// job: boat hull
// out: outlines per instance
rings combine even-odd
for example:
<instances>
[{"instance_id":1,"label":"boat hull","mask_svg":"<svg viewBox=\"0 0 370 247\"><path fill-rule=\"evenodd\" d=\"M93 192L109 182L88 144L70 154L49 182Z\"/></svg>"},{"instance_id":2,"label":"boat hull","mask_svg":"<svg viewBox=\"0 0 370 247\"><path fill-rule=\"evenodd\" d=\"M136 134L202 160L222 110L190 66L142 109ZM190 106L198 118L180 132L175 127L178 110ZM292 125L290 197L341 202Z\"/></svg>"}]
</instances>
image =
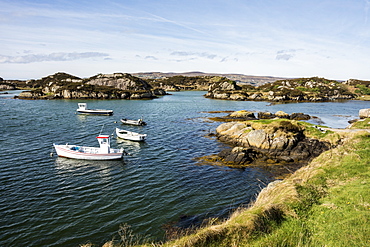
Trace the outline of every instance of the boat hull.
<instances>
[{"instance_id":1,"label":"boat hull","mask_svg":"<svg viewBox=\"0 0 370 247\"><path fill-rule=\"evenodd\" d=\"M121 121L124 125L125 124L129 125L142 126L147 124L143 121L141 120L133 120L121 119Z\"/></svg>"},{"instance_id":2,"label":"boat hull","mask_svg":"<svg viewBox=\"0 0 370 247\"><path fill-rule=\"evenodd\" d=\"M124 154L123 150L117 149L110 149L110 153L97 153L99 148L87 147L79 147L75 145L59 145L53 144L57 154L59 157L72 158L70 159L92 160L117 160L122 159ZM90 150L92 152L81 152L79 148L84 149ZM74 149L76 150L71 150Z\"/></svg>"},{"instance_id":3,"label":"boat hull","mask_svg":"<svg viewBox=\"0 0 370 247\"><path fill-rule=\"evenodd\" d=\"M94 115L113 115L113 110L77 110L77 112L81 114Z\"/></svg>"}]
</instances>

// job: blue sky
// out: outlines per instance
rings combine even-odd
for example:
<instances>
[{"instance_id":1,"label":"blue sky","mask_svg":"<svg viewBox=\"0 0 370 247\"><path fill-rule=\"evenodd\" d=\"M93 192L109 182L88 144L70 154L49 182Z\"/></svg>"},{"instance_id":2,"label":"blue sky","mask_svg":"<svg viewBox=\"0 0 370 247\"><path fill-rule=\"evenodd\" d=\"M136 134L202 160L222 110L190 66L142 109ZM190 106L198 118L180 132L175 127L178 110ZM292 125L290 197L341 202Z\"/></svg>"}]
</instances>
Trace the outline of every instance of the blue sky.
<instances>
[{"instance_id":1,"label":"blue sky","mask_svg":"<svg viewBox=\"0 0 370 247\"><path fill-rule=\"evenodd\" d=\"M172 0L44 0L23 1L19 0L0 0L0 77L7 79L36 79L58 72L64 72L81 77L88 77L101 73L122 72L126 73L145 72L179 72L198 71L214 73L238 73L252 75L294 77L306 77L317 76L332 79L344 80L352 78L370 81L370 0L199 0L176 1Z\"/></svg>"}]
</instances>

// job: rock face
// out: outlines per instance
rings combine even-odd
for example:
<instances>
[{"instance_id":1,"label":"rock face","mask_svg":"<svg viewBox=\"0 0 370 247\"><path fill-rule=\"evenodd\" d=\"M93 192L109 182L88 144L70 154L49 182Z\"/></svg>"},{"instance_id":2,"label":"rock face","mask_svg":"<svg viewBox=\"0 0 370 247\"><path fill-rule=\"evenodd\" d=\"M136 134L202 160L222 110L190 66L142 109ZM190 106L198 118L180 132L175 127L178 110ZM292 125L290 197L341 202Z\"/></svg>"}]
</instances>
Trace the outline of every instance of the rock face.
<instances>
[{"instance_id":1,"label":"rock face","mask_svg":"<svg viewBox=\"0 0 370 247\"><path fill-rule=\"evenodd\" d=\"M140 90L150 91L153 87L146 82L146 81L139 78L137 78L129 74L117 73L113 73L115 74L100 74L91 78L87 79L86 83L91 85L108 86L123 90L134 91L142 91Z\"/></svg>"},{"instance_id":2,"label":"rock face","mask_svg":"<svg viewBox=\"0 0 370 247\"><path fill-rule=\"evenodd\" d=\"M265 160L269 159L278 162L295 162L308 161L317 156L322 152L330 149L330 144L315 139L307 138L304 134L303 128L298 125L293 121L279 121L269 125L265 125L258 123L237 123L233 122L221 124L216 130L218 139L235 146L233 149L223 151L218 155L227 162L233 162L239 164L246 164L251 163L257 160Z\"/></svg>"}]
</instances>

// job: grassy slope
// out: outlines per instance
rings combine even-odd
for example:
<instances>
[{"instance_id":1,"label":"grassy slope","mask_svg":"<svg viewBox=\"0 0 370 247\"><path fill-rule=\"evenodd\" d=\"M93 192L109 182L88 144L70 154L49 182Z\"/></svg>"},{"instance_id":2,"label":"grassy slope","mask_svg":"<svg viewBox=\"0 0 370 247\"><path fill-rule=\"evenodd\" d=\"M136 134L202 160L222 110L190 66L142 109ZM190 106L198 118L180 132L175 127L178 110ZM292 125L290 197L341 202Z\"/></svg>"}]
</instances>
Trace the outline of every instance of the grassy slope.
<instances>
[{"instance_id":1,"label":"grassy slope","mask_svg":"<svg viewBox=\"0 0 370 247\"><path fill-rule=\"evenodd\" d=\"M215 222L188 235L162 244L156 243L149 243L142 246L218 246L337 246L370 246L370 133L365 131L359 132L343 132L337 133L329 132L323 135L307 123L298 122L306 126L306 133L317 138L330 140L340 134L342 138L342 145L323 153L308 165L300 169L284 180L273 182L260 192L255 202L247 209L243 208L234 213L229 219L221 223L215 219L208 222ZM105 247L118 246L132 246L141 241L134 241L123 234L122 241L114 241L106 243ZM356 128L367 128L370 122L369 118L354 126Z\"/></svg>"},{"instance_id":2,"label":"grassy slope","mask_svg":"<svg viewBox=\"0 0 370 247\"><path fill-rule=\"evenodd\" d=\"M230 219L218 225L212 225L200 230L196 233L162 245L165 246L370 246L370 135L366 132L346 136L343 145L322 154L307 166L302 168L288 178L272 185L262 191L254 204L248 209L242 209L234 214Z\"/></svg>"}]
</instances>

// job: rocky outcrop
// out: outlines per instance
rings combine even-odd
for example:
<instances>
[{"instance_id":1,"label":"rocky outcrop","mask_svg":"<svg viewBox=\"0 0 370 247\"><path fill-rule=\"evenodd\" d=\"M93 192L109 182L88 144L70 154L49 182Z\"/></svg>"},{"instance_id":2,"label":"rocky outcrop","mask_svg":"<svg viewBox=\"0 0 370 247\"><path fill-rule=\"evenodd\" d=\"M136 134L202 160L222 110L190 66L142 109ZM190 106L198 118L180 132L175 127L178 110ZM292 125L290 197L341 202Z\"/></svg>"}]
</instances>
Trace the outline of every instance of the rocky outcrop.
<instances>
[{"instance_id":1,"label":"rocky outcrop","mask_svg":"<svg viewBox=\"0 0 370 247\"><path fill-rule=\"evenodd\" d=\"M259 112L257 116L258 116L258 119L266 119L283 118L293 120L308 120L312 117L310 115L302 113L295 113L289 114L282 111L277 111L276 113L266 112Z\"/></svg>"},{"instance_id":2,"label":"rocky outcrop","mask_svg":"<svg viewBox=\"0 0 370 247\"><path fill-rule=\"evenodd\" d=\"M239 123L233 122L221 124L216 130L218 139L223 142L230 144L235 147L221 152L217 155L222 158L224 162L241 165L250 164L257 161L261 161L272 160L277 163L282 162L307 162L316 157L322 152L327 150L332 146L328 143L315 139L306 137L304 133L304 128L294 121L277 120L269 124L265 124L257 122L249 122Z\"/></svg>"},{"instance_id":3,"label":"rocky outcrop","mask_svg":"<svg viewBox=\"0 0 370 247\"><path fill-rule=\"evenodd\" d=\"M154 88L145 81L127 74L118 73L105 75L100 74L96 76L85 79L80 78L63 73L56 73L56 74L34 81L28 81L29 86L38 87L32 91L22 92L17 98L26 99L151 99L161 95L165 95L167 93L162 89L158 88Z\"/></svg>"},{"instance_id":4,"label":"rocky outcrop","mask_svg":"<svg viewBox=\"0 0 370 247\"><path fill-rule=\"evenodd\" d=\"M16 88L17 87L13 84L5 83L0 82L0 91L5 90L15 90Z\"/></svg>"},{"instance_id":5,"label":"rocky outcrop","mask_svg":"<svg viewBox=\"0 0 370 247\"><path fill-rule=\"evenodd\" d=\"M359 118L361 119L370 118L370 109L360 109L359 112Z\"/></svg>"},{"instance_id":6,"label":"rocky outcrop","mask_svg":"<svg viewBox=\"0 0 370 247\"><path fill-rule=\"evenodd\" d=\"M236 111L222 117L211 117L210 119L214 121L230 122L231 121L244 121L248 120L267 119L280 119L301 120L307 120L311 119L311 116L307 114L301 113L295 113L289 114L282 111L277 111L276 113L266 112L258 112L256 117L255 113L251 111L241 110L240 111Z\"/></svg>"},{"instance_id":7,"label":"rocky outcrop","mask_svg":"<svg viewBox=\"0 0 370 247\"><path fill-rule=\"evenodd\" d=\"M279 102L292 101L296 102L303 101L311 101L315 102L320 101L347 100L355 98L357 96L348 90L346 85L341 82L314 77L312 78L306 78L279 80L273 83L266 84L256 87L250 86L246 87L237 87L233 88L229 87L224 87L220 84L215 84L211 85L208 92L205 97L217 99L238 100L251 100Z\"/></svg>"},{"instance_id":8,"label":"rocky outcrop","mask_svg":"<svg viewBox=\"0 0 370 247\"><path fill-rule=\"evenodd\" d=\"M3 80L4 79L0 77L0 91L5 90L14 90L16 89L16 85L13 83L15 82Z\"/></svg>"},{"instance_id":9,"label":"rocky outcrop","mask_svg":"<svg viewBox=\"0 0 370 247\"><path fill-rule=\"evenodd\" d=\"M100 74L96 76L89 78L85 80L85 83L92 85L107 86L112 87L123 90L130 91L139 91L143 90L148 91L152 90L152 86L148 84L145 80L138 78L126 73L125 74L121 73L116 73L112 74Z\"/></svg>"}]
</instances>

